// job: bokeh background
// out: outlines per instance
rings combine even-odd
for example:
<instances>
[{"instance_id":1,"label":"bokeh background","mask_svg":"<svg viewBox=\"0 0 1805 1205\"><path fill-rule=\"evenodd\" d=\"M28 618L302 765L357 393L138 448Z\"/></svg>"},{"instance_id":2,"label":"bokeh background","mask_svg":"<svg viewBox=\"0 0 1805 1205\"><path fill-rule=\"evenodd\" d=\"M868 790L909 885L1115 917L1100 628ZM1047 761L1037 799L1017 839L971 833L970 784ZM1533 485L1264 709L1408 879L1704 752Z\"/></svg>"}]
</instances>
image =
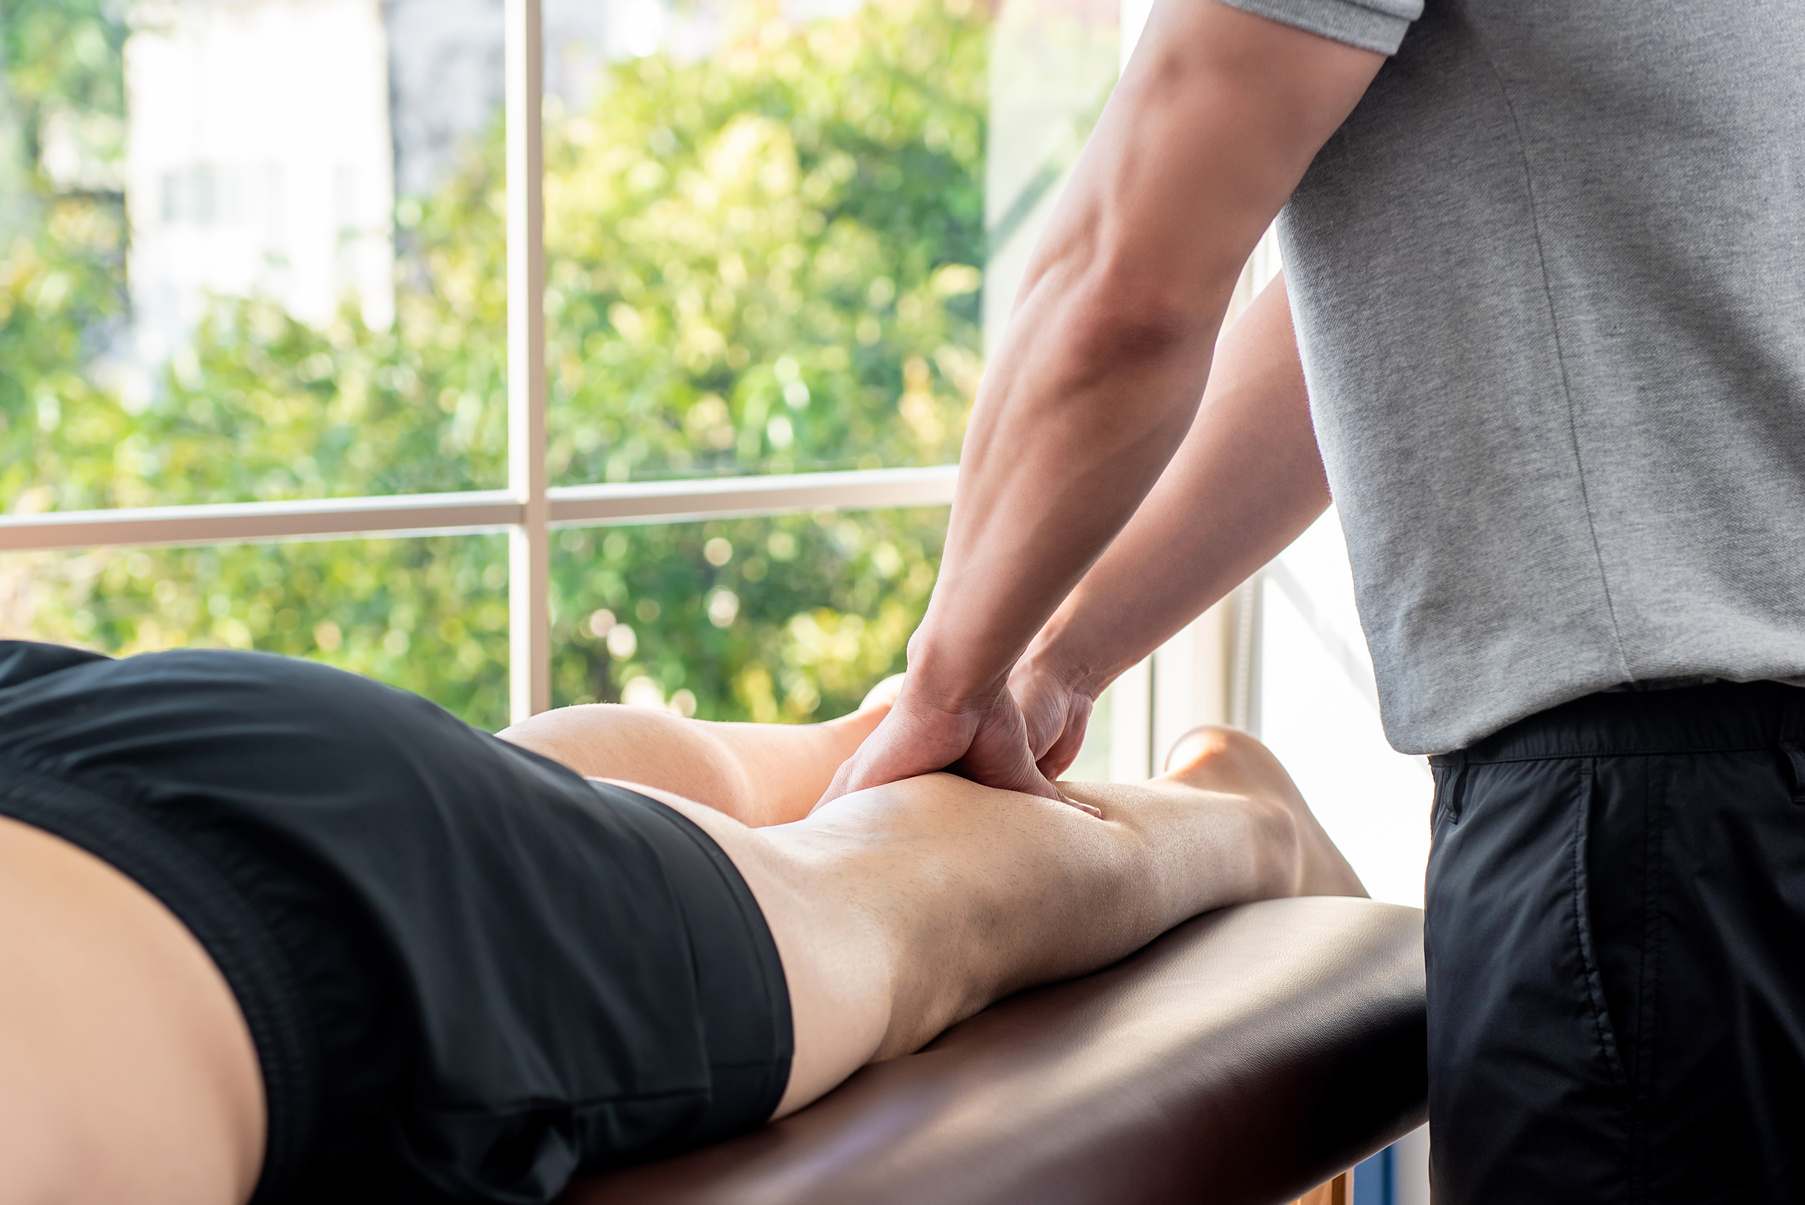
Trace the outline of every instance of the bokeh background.
<instances>
[{"instance_id":1,"label":"bokeh background","mask_svg":"<svg viewBox=\"0 0 1805 1205\"><path fill-rule=\"evenodd\" d=\"M0 508L13 512L494 488L505 483L505 246L499 2L370 0L224 0L163 4L83 0L0 0ZM982 369L990 11L955 0L875 0L834 10L755 3L665 5L547 5L546 205L550 476L555 484L954 462ZM946 515L942 509L563 531L554 536L554 703L630 699L704 717L796 721L840 713L895 668L932 587ZM506 722L506 550L498 536L0 555L0 631L128 653L184 644L256 648L313 657L417 690L485 728Z\"/></svg>"}]
</instances>

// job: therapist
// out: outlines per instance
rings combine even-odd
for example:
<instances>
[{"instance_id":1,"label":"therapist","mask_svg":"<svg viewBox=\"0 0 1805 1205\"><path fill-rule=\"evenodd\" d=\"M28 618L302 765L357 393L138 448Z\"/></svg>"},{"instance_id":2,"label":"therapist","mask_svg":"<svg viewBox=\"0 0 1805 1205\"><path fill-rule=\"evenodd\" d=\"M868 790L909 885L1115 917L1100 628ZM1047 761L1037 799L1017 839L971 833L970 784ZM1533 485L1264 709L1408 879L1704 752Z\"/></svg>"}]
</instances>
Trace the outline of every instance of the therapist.
<instances>
[{"instance_id":1,"label":"therapist","mask_svg":"<svg viewBox=\"0 0 1805 1205\"><path fill-rule=\"evenodd\" d=\"M1805 1200L1805 429L1805 5L1788 0L1160 0L1038 247L973 411L940 579L897 708L838 777L830 795L949 766L982 782L1054 796L1100 690L1339 503L1390 741L1405 753L1438 755L1426 923L1433 1171L1439 1203ZM1217 347L1218 330L1242 263L1277 214L1287 270Z\"/></svg>"}]
</instances>

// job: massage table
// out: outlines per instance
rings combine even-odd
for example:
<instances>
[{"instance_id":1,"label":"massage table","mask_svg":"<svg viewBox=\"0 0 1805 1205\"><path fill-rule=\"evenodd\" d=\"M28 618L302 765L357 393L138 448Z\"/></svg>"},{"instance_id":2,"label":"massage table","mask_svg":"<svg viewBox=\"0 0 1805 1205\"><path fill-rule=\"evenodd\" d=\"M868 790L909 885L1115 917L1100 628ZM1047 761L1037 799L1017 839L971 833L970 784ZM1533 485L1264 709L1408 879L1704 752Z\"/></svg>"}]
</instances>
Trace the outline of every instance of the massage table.
<instances>
[{"instance_id":1,"label":"massage table","mask_svg":"<svg viewBox=\"0 0 1805 1205\"><path fill-rule=\"evenodd\" d=\"M828 1096L778 1123L699 1151L578 1181L561 1200L562 1205L1125 1205L1177 1202L1277 1205L1316 1189L1307 1201L1347 1205L1347 1181L1330 1179L1424 1122L1426 1114L1425 996L1420 911L1366 900L1308 898L1254 903L1195 918L1120 963L1084 978L1018 994L958 1024L916 1054L865 1067Z\"/></svg>"}]
</instances>

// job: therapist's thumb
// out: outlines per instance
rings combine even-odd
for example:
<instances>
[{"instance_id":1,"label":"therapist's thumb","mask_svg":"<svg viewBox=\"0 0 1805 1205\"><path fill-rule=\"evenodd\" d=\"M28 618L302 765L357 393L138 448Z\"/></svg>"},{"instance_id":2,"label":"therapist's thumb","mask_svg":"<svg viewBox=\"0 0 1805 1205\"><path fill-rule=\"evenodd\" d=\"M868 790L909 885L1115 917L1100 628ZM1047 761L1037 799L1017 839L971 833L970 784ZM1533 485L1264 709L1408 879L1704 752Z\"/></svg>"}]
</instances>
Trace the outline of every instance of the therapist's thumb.
<instances>
[{"instance_id":1,"label":"therapist's thumb","mask_svg":"<svg viewBox=\"0 0 1805 1205\"><path fill-rule=\"evenodd\" d=\"M957 740L922 740L919 733L908 730L917 727L898 720L895 708L865 740L850 758L841 764L827 789L810 812L846 794L944 769L964 751Z\"/></svg>"},{"instance_id":2,"label":"therapist's thumb","mask_svg":"<svg viewBox=\"0 0 1805 1205\"><path fill-rule=\"evenodd\" d=\"M1005 694L997 707L985 716L963 754L947 768L986 786L1071 803L1043 773L1037 763L1021 713L1009 695Z\"/></svg>"}]
</instances>

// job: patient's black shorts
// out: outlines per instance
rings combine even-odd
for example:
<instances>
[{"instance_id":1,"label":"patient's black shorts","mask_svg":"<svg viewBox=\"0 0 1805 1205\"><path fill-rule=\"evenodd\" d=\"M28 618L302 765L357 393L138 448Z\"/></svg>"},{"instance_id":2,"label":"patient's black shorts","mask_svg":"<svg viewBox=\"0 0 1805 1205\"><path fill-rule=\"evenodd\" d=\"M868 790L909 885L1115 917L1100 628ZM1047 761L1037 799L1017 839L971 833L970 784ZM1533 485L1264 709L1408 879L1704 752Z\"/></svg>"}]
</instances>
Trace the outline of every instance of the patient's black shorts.
<instances>
[{"instance_id":1,"label":"patient's black shorts","mask_svg":"<svg viewBox=\"0 0 1805 1205\"><path fill-rule=\"evenodd\" d=\"M630 791L603 786L474 729L420 698L317 664L262 654L195 650L113 659L50 645L0 641L0 811L92 851L156 895L202 942L234 991L255 1043L268 1096L268 1146L257 1202L550 1201L574 1174L695 1146L762 1123L787 1085L792 1046L788 993L773 939L749 890L721 849L678 812Z\"/></svg>"}]
</instances>

